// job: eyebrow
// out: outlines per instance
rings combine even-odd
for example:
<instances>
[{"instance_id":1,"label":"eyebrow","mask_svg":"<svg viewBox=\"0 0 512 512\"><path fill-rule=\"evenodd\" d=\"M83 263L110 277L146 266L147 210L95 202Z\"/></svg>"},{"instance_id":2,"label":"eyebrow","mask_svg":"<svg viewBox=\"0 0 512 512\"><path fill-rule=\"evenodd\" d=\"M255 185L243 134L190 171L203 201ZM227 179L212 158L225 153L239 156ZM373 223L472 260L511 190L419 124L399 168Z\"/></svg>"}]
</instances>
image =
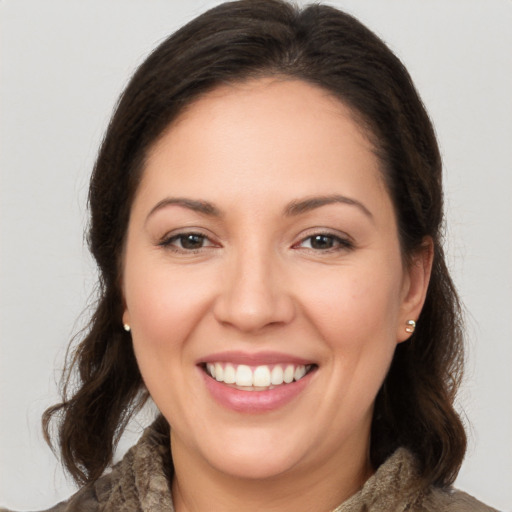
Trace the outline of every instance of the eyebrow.
<instances>
[{"instance_id":1,"label":"eyebrow","mask_svg":"<svg viewBox=\"0 0 512 512\"><path fill-rule=\"evenodd\" d=\"M157 211L170 205L177 205L208 216L218 217L222 217L220 210L211 203L207 201L184 198L179 198L169 197L158 202L151 210L147 216L147 219L153 215Z\"/></svg>"},{"instance_id":2,"label":"eyebrow","mask_svg":"<svg viewBox=\"0 0 512 512\"><path fill-rule=\"evenodd\" d=\"M298 201L293 201L286 207L284 212L286 216L294 216L302 214L321 207L327 205L338 203L344 204L357 207L358 209L368 217L373 220L374 218L369 209L361 202L351 198L341 195L329 195L325 196L317 196Z\"/></svg>"},{"instance_id":3,"label":"eyebrow","mask_svg":"<svg viewBox=\"0 0 512 512\"><path fill-rule=\"evenodd\" d=\"M352 198L341 195L329 195L325 196L316 196L290 202L284 209L284 216L295 216L303 214L326 205L339 203L356 207L369 218L373 220L373 215L364 204ZM171 205L175 205L180 206L207 216L218 217L223 217L222 212L214 205L208 201L177 197L169 197L158 202L151 210L147 216L147 220L157 211Z\"/></svg>"}]
</instances>

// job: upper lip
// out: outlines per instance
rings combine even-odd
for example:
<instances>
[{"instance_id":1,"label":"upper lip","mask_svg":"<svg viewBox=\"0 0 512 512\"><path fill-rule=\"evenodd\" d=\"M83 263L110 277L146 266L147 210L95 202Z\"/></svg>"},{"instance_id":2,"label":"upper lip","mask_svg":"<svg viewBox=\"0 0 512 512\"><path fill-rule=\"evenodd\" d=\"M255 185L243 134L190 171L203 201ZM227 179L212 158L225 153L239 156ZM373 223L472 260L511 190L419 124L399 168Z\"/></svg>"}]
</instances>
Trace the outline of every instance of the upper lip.
<instances>
[{"instance_id":1,"label":"upper lip","mask_svg":"<svg viewBox=\"0 0 512 512\"><path fill-rule=\"evenodd\" d=\"M222 362L237 364L244 364L250 366L277 364L283 364L287 363L299 365L304 365L313 364L313 361L292 355L284 353L270 351L266 351L251 353L240 351L222 351L224 352L213 353L206 356L198 361L198 364Z\"/></svg>"}]
</instances>

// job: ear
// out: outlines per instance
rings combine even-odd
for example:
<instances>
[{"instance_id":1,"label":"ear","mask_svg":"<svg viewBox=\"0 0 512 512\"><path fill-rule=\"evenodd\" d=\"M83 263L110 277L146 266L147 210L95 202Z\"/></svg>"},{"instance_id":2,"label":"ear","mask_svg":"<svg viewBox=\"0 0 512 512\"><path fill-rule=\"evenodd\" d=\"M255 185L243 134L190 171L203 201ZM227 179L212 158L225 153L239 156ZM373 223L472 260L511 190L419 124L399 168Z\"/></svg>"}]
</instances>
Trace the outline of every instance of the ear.
<instances>
[{"instance_id":1,"label":"ear","mask_svg":"<svg viewBox=\"0 0 512 512\"><path fill-rule=\"evenodd\" d=\"M123 277L119 277L119 283L118 285L121 292L122 300L123 313L122 316L122 322L123 326L130 325L131 325L130 320L130 316L126 302L125 295L124 281Z\"/></svg>"},{"instance_id":2,"label":"ear","mask_svg":"<svg viewBox=\"0 0 512 512\"><path fill-rule=\"evenodd\" d=\"M399 343L409 339L412 333L406 331L407 323L410 319L416 322L420 315L426 296L429 284L433 262L434 250L433 240L429 237L425 237L419 249L415 251L409 261L404 274L404 281L402 289L402 300L400 309L399 322L397 328L397 342Z\"/></svg>"}]
</instances>

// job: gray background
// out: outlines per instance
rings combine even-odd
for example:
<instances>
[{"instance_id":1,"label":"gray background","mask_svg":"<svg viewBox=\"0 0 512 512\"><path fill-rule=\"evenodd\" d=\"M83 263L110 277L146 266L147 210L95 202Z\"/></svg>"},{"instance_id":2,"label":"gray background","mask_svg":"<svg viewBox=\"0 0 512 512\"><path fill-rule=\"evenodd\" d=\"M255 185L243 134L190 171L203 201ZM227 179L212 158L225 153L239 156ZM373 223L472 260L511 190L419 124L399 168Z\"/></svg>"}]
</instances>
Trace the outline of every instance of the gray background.
<instances>
[{"instance_id":1,"label":"gray background","mask_svg":"<svg viewBox=\"0 0 512 512\"><path fill-rule=\"evenodd\" d=\"M95 153L116 99L137 63L166 35L216 2L197 0L174 2L167 0L0 0L1 68L0 127L0 504L22 510L47 507L73 492L40 434L39 419L42 411L57 399L56 387L67 341L87 320L87 311L81 316L95 283L94 267L83 245L83 229L86 223L86 188ZM512 334L510 318L512 311L512 200L512 4L511 0L339 0L330 3L346 9L371 27L398 53L410 71L434 120L445 162L449 263L468 311L469 351L467 378L459 400L469 426L471 446L456 485L503 510L512 510ZM123 449L134 441L145 418L141 418L121 445Z\"/></svg>"}]
</instances>

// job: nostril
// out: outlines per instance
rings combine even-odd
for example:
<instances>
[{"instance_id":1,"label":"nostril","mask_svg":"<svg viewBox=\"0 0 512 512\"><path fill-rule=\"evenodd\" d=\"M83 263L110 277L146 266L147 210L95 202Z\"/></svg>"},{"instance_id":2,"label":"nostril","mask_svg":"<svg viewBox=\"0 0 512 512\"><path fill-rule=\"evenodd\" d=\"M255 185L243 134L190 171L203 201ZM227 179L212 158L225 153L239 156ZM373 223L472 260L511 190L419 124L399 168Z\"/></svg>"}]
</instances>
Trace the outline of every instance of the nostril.
<instances>
[{"instance_id":1,"label":"nostril","mask_svg":"<svg viewBox=\"0 0 512 512\"><path fill-rule=\"evenodd\" d=\"M214 307L214 315L218 322L224 325L231 325L244 332L258 331L264 328L273 327L289 323L295 317L295 308L292 299L284 293L274 290L270 293L264 293L255 289L249 289L247 285L218 297Z\"/></svg>"}]
</instances>

